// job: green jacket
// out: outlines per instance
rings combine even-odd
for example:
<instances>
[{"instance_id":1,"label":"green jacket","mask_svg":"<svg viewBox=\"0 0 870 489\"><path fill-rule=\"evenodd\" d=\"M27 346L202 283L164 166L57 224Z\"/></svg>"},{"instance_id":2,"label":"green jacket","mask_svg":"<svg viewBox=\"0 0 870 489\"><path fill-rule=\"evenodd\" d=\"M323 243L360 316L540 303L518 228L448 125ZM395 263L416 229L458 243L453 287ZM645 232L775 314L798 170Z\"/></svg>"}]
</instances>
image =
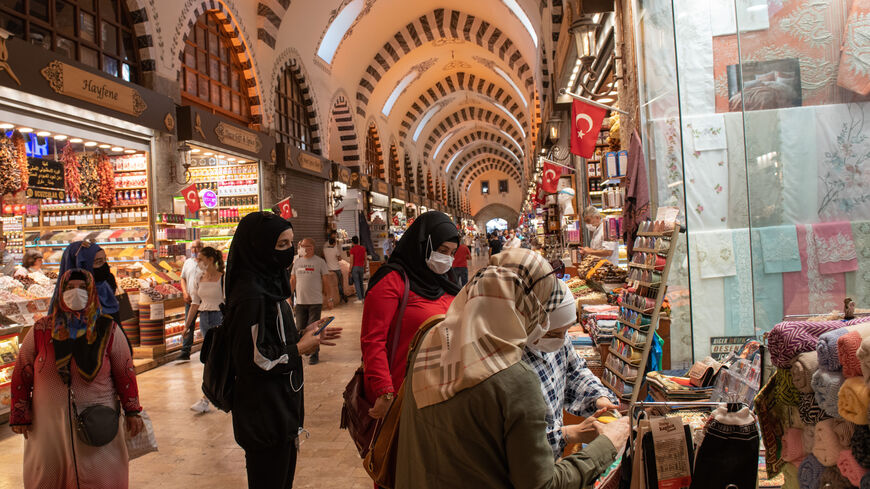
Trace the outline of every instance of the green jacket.
<instances>
[{"instance_id":1,"label":"green jacket","mask_svg":"<svg viewBox=\"0 0 870 489\"><path fill-rule=\"evenodd\" d=\"M397 464L396 489L545 489L579 489L591 484L615 459L616 450L608 438L600 436L578 453L554 463L551 448L546 439L545 403L541 391L539 378L529 366L520 362L496 374L474 387L460 392L445 402L418 409L411 389L413 372L410 368L405 383L406 389L401 416Z\"/></svg>"}]
</instances>

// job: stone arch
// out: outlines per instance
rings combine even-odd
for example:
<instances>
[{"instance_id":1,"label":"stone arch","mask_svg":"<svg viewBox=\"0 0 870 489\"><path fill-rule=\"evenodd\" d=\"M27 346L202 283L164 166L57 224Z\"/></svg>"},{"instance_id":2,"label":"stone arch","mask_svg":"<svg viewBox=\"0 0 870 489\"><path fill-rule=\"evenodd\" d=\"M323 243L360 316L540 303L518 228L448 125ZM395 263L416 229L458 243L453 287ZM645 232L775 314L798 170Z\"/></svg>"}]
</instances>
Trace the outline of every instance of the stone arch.
<instances>
[{"instance_id":1,"label":"stone arch","mask_svg":"<svg viewBox=\"0 0 870 489\"><path fill-rule=\"evenodd\" d=\"M366 172L373 177L383 180L385 179L385 173L383 153L383 148L381 142L380 135L375 121L370 121L367 127L366 134L366 144L365 151L366 157L364 163ZM373 152L374 162L368 162L370 150Z\"/></svg>"},{"instance_id":2,"label":"stone arch","mask_svg":"<svg viewBox=\"0 0 870 489\"><path fill-rule=\"evenodd\" d=\"M439 8L410 22L392 36L382 47L365 70L359 82L356 97L357 106L356 110L359 115L365 116L368 103L376 85L395 63L414 49L428 42L440 42L445 44L458 41L472 42L494 54L504 62L516 74L530 94L534 85L533 71L515 43L497 26L467 13L451 9Z\"/></svg>"},{"instance_id":3,"label":"stone arch","mask_svg":"<svg viewBox=\"0 0 870 489\"><path fill-rule=\"evenodd\" d=\"M487 222L495 218L501 218L507 220L509 229L510 228L516 227L519 216L519 212L506 205L498 203L492 203L482 208L474 215L474 219L479 228L484 228Z\"/></svg>"},{"instance_id":4,"label":"stone arch","mask_svg":"<svg viewBox=\"0 0 870 489\"><path fill-rule=\"evenodd\" d=\"M501 135L487 129L477 130L466 133L455 140L451 146L443 153L438 166L442 168L457 153L463 149L473 144L477 143L488 142L493 143L493 147L498 148L499 151L504 152L503 148L517 160L519 166L523 160L514 152L512 143Z\"/></svg>"},{"instance_id":5,"label":"stone arch","mask_svg":"<svg viewBox=\"0 0 870 489\"><path fill-rule=\"evenodd\" d=\"M281 70L288 69L294 77L300 88L310 126L313 152L317 154L324 154L321 144L321 125L319 115L317 111L316 95L312 86L308 82L309 78L297 50L293 48L287 48L276 58L272 71L273 75L270 81L268 94L266 96L266 105L269 109L268 112L271 125L274 126L275 109L275 93L277 89L278 78L281 74Z\"/></svg>"},{"instance_id":6,"label":"stone arch","mask_svg":"<svg viewBox=\"0 0 870 489\"><path fill-rule=\"evenodd\" d=\"M505 151L494 144L490 142L485 141L483 142L474 142L457 148L456 153L461 155L458 160L454 161L450 168L449 176L453 178L464 168L466 163L477 156L484 155L498 157L508 162L512 162L518 173L522 173L521 163L516 163L516 155Z\"/></svg>"},{"instance_id":7,"label":"stone arch","mask_svg":"<svg viewBox=\"0 0 870 489\"><path fill-rule=\"evenodd\" d=\"M345 95L337 95L331 107L328 128L328 137L329 157L334 160L339 161L345 166L359 171L361 165L357 135L354 118Z\"/></svg>"},{"instance_id":8,"label":"stone arch","mask_svg":"<svg viewBox=\"0 0 870 489\"><path fill-rule=\"evenodd\" d=\"M157 18L157 12L152 2L150 12L144 0L125 0L134 31L137 37L138 52L140 60L139 70L143 73L156 71L158 57L163 61L162 49L163 45L161 28Z\"/></svg>"},{"instance_id":9,"label":"stone arch","mask_svg":"<svg viewBox=\"0 0 870 489\"><path fill-rule=\"evenodd\" d=\"M438 123L432 130L427 141L424 146L424 154L427 158L432 149L437 146L438 141L445 135L454 128L465 123L478 123L494 127L493 132L497 134L499 129L510 135L517 144L510 143L505 145L509 148L514 148L518 145L521 145L518 149L522 149L523 140L520 134L510 122L490 110L479 107L464 107L447 116Z\"/></svg>"}]
</instances>

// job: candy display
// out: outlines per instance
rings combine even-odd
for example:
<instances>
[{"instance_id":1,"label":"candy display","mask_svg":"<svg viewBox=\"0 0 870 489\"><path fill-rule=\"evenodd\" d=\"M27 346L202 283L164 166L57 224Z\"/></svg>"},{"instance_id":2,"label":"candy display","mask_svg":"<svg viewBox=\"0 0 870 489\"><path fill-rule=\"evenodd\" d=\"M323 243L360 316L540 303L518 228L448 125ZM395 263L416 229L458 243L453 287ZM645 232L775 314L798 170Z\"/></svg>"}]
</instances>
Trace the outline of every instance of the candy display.
<instances>
[{"instance_id":1,"label":"candy display","mask_svg":"<svg viewBox=\"0 0 870 489\"><path fill-rule=\"evenodd\" d=\"M154 288L146 288L140 290L140 294L144 294L153 302L161 301L164 299L164 295L160 292Z\"/></svg>"}]
</instances>

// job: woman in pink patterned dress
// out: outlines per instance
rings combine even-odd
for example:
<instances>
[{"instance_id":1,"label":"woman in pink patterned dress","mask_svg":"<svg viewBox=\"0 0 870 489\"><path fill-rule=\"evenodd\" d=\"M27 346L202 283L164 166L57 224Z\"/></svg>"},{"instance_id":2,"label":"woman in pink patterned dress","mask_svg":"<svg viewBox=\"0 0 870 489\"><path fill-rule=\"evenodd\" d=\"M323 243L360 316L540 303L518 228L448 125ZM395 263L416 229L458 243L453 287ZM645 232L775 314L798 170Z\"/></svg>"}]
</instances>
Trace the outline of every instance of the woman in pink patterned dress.
<instances>
[{"instance_id":1,"label":"woman in pink patterned dress","mask_svg":"<svg viewBox=\"0 0 870 489\"><path fill-rule=\"evenodd\" d=\"M133 437L143 428L136 377L129 348L119 326L109 316L101 315L98 296L92 275L83 269L71 269L59 279L48 315L37 322L24 338L14 370L12 381L12 406L10 422L13 431L26 437L23 472L25 488L91 489L123 489L128 487L128 458L123 428ZM82 413L87 407L99 404L118 409L119 397L124 416L117 433L112 440L101 446L91 446L84 443L75 432L70 410L70 384L78 413Z\"/></svg>"}]
</instances>

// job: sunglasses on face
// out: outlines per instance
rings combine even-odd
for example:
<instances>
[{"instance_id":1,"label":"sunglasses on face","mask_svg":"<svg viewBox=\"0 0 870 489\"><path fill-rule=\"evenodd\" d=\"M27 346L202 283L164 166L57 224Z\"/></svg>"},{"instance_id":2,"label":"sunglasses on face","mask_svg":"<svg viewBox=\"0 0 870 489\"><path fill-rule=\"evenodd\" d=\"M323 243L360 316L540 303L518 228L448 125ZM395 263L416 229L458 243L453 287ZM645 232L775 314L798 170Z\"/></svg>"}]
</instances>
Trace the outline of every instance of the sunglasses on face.
<instances>
[{"instance_id":1,"label":"sunglasses on face","mask_svg":"<svg viewBox=\"0 0 870 489\"><path fill-rule=\"evenodd\" d=\"M526 289L526 294L532 291L537 284L546 278L551 275L555 275L560 278L565 274L566 264L560 259L556 259L558 260L551 261L550 265L553 271L548 273L537 279L528 287Z\"/></svg>"}]
</instances>

